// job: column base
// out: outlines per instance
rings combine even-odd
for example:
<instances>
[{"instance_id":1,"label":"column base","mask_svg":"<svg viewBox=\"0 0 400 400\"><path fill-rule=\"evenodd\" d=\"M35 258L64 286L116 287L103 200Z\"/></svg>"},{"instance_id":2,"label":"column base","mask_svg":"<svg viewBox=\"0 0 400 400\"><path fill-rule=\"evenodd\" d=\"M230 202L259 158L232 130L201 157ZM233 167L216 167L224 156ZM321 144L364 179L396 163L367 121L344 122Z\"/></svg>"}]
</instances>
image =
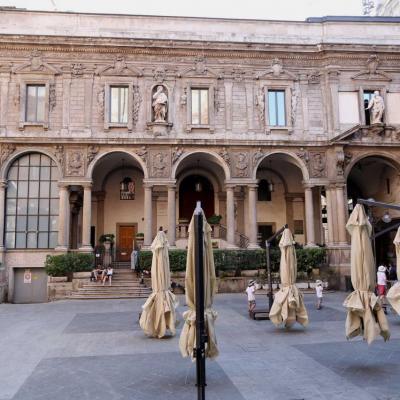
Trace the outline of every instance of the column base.
<instances>
[{"instance_id":1,"label":"column base","mask_svg":"<svg viewBox=\"0 0 400 400\"><path fill-rule=\"evenodd\" d=\"M315 248L320 247L314 243L309 243L305 245L304 248Z\"/></svg>"},{"instance_id":2,"label":"column base","mask_svg":"<svg viewBox=\"0 0 400 400\"><path fill-rule=\"evenodd\" d=\"M69 249L65 246L57 246L54 250L58 252L67 252L68 250Z\"/></svg>"},{"instance_id":3,"label":"column base","mask_svg":"<svg viewBox=\"0 0 400 400\"><path fill-rule=\"evenodd\" d=\"M78 249L80 251L78 252L88 253L93 252L93 249L91 245L85 245L83 246Z\"/></svg>"},{"instance_id":4,"label":"column base","mask_svg":"<svg viewBox=\"0 0 400 400\"><path fill-rule=\"evenodd\" d=\"M249 244L247 247L248 250L258 250L262 248L257 244L251 243L250 243Z\"/></svg>"}]
</instances>

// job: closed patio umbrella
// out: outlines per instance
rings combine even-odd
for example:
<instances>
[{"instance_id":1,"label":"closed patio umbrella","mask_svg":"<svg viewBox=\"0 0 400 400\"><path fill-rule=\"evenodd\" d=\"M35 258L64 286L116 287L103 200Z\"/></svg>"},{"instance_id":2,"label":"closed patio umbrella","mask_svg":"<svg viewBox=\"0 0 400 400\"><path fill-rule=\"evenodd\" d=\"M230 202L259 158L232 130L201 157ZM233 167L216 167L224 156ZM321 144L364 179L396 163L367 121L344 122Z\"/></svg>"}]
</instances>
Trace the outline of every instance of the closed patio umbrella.
<instances>
[{"instance_id":1,"label":"closed patio umbrella","mask_svg":"<svg viewBox=\"0 0 400 400\"><path fill-rule=\"evenodd\" d=\"M343 305L347 308L346 331L346 337L349 339L362 334L369 345L379 334L383 337L385 341L389 339L390 335L388 322L383 309L378 298L374 292L376 284L376 271L370 238L371 236L372 228L365 212L364 208L361 204L357 204L354 209L347 223L346 227L351 236L351 280L354 290L346 299Z\"/></svg>"},{"instance_id":2,"label":"closed patio umbrella","mask_svg":"<svg viewBox=\"0 0 400 400\"><path fill-rule=\"evenodd\" d=\"M213 358L218 356L217 342L214 324L217 317L217 312L212 309L213 299L216 292L216 279L211 237L211 228L207 221L203 212L201 211L203 215L203 252L204 260L203 264L204 280L204 300L205 330L207 338L205 353L206 357ZM180 351L183 357L194 356L193 350L196 346L196 308L195 285L195 230L194 217L192 217L188 230L189 234L188 245L185 280L186 302L189 308L183 315L184 323L179 342Z\"/></svg>"},{"instance_id":3,"label":"closed patio umbrella","mask_svg":"<svg viewBox=\"0 0 400 400\"><path fill-rule=\"evenodd\" d=\"M169 290L170 286L170 272L168 250L168 243L166 235L163 231L159 231L156 236L151 246L153 254L151 271L152 287L152 293L142 307L143 309L139 322L140 326L147 335L154 337L162 338L166 335L166 331L169 330L173 336L176 332L175 326L176 320L175 310L177 303L174 294Z\"/></svg>"},{"instance_id":4,"label":"closed patio umbrella","mask_svg":"<svg viewBox=\"0 0 400 400\"><path fill-rule=\"evenodd\" d=\"M290 229L286 228L283 232L279 245L281 252L280 266L281 288L275 295L273 304L270 311L269 316L270 320L277 326L282 325L289 327L293 325L296 321L304 326L308 325L308 317L304 302L303 295L298 289L295 284L297 275L297 261L293 237Z\"/></svg>"},{"instance_id":5,"label":"closed patio umbrella","mask_svg":"<svg viewBox=\"0 0 400 400\"><path fill-rule=\"evenodd\" d=\"M398 280L389 290L387 294L387 298L389 302L395 311L400 315L400 283ZM400 267L399 269L400 263L400 227L399 227L396 234L395 238L393 242L395 246L396 252L396 267L397 277L399 277L400 271Z\"/></svg>"}]
</instances>

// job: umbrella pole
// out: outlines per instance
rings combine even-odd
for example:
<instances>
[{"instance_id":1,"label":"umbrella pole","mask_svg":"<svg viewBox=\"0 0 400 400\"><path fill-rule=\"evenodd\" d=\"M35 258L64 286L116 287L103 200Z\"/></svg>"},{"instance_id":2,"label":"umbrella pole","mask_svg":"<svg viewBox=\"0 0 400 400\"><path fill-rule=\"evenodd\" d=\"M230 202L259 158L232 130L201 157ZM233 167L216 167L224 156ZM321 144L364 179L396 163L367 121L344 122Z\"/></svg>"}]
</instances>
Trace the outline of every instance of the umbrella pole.
<instances>
[{"instance_id":1,"label":"umbrella pole","mask_svg":"<svg viewBox=\"0 0 400 400\"><path fill-rule=\"evenodd\" d=\"M196 375L197 381L196 385L198 389L198 400L204 400L205 398L206 375L205 362L205 346L206 338L205 331L204 308L204 273L203 269L204 264L203 245L203 217L199 203L198 203L196 208L194 217L195 239L195 274L196 280L195 284L196 306L196 348L194 349L196 361Z\"/></svg>"},{"instance_id":2,"label":"umbrella pole","mask_svg":"<svg viewBox=\"0 0 400 400\"><path fill-rule=\"evenodd\" d=\"M271 310L273 302L273 296L272 279L270 263L270 243L266 239L265 246L266 244L267 271L269 287L268 297L269 303L269 311Z\"/></svg>"}]
</instances>

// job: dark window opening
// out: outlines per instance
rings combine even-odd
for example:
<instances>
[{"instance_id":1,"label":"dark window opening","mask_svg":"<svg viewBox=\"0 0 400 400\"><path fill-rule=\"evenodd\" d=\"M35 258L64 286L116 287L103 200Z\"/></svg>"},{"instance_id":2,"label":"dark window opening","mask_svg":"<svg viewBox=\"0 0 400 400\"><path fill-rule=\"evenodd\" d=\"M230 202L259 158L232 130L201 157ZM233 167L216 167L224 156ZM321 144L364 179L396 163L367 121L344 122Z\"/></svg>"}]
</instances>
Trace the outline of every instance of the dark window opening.
<instances>
[{"instance_id":1,"label":"dark window opening","mask_svg":"<svg viewBox=\"0 0 400 400\"><path fill-rule=\"evenodd\" d=\"M263 179L259 182L258 189L258 201L271 201L271 197L270 184L267 180Z\"/></svg>"}]
</instances>

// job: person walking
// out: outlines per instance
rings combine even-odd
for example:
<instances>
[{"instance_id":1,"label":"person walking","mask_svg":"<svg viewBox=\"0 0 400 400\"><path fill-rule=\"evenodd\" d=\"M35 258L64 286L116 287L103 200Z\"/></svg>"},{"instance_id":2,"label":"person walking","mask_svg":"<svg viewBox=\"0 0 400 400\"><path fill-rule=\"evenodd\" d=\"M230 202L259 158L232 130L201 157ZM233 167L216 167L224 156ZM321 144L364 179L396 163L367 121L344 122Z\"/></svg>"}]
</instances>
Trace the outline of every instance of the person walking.
<instances>
[{"instance_id":1,"label":"person walking","mask_svg":"<svg viewBox=\"0 0 400 400\"><path fill-rule=\"evenodd\" d=\"M377 276L377 293L380 300L385 313L386 314L387 314L385 298L386 294L387 280L386 274L386 270L385 266L381 265L378 267Z\"/></svg>"},{"instance_id":2,"label":"person walking","mask_svg":"<svg viewBox=\"0 0 400 400\"><path fill-rule=\"evenodd\" d=\"M316 280L316 288L315 286L317 301L316 306L317 310L320 310L322 308L323 292L323 285L321 280Z\"/></svg>"},{"instance_id":3,"label":"person walking","mask_svg":"<svg viewBox=\"0 0 400 400\"><path fill-rule=\"evenodd\" d=\"M255 291L256 291L255 285L255 281L253 280L251 280L248 284L246 291L248 299L248 309L250 315L256 307Z\"/></svg>"}]
</instances>

